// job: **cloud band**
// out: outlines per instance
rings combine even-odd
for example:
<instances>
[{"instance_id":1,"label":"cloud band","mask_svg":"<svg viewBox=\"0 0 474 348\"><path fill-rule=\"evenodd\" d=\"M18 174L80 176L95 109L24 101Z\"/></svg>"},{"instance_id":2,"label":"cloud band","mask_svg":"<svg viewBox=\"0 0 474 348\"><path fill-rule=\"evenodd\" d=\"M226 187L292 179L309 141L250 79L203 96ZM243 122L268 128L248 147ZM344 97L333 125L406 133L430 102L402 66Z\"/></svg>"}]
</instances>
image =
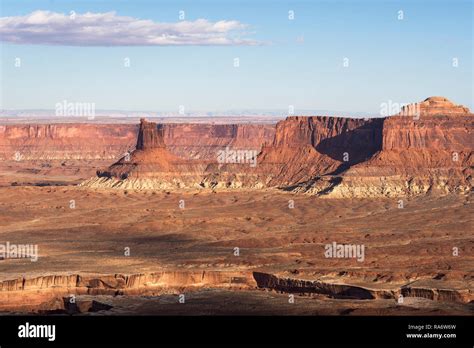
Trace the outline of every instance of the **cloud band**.
<instances>
[{"instance_id":1,"label":"cloud band","mask_svg":"<svg viewBox=\"0 0 474 348\"><path fill-rule=\"evenodd\" d=\"M259 45L258 41L240 37L245 34L246 25L234 20L226 20L211 22L205 19L198 19L194 21L181 21L174 23L155 22L151 20L145 20L127 16L120 16L113 12L76 14L72 12L68 15L60 13L39 10L24 16L4 17L0 18L0 36L2 41L9 43L72 46L170 46L193 45Z\"/></svg>"}]
</instances>

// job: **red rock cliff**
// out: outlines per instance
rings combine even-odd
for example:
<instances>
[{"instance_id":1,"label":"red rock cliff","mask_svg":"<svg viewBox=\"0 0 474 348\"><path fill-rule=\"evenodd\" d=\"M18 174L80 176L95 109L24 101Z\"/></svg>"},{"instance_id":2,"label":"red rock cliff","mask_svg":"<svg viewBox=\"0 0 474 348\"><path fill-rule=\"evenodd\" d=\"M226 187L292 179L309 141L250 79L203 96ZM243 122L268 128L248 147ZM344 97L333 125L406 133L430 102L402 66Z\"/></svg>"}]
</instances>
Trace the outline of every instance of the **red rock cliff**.
<instances>
[{"instance_id":1,"label":"red rock cliff","mask_svg":"<svg viewBox=\"0 0 474 348\"><path fill-rule=\"evenodd\" d=\"M136 146L141 147L161 147L166 144L169 151L185 159L204 159L215 158L216 151L227 146L237 146L243 148L261 148L262 144L272 141L275 130L274 125L241 124L237 125L191 124L167 124L151 126L145 121L141 138L137 139L140 126L129 124L64 124L0 125L0 160L12 160L16 152L21 152L23 160L85 159L108 160L121 157L125 152L133 150Z\"/></svg>"},{"instance_id":2,"label":"red rock cliff","mask_svg":"<svg viewBox=\"0 0 474 348\"><path fill-rule=\"evenodd\" d=\"M406 114L402 111L400 115L386 118L383 127L383 138L381 150L371 159L353 166L342 175L342 182L334 191L338 194L344 196L353 196L356 191L361 195L385 195L389 196L435 192L445 193L454 192L469 192L472 188L472 170L474 163L473 151L474 145L473 135L474 123L474 115L470 113L468 108L451 103L445 98L433 97L411 107L418 107L419 115Z\"/></svg>"},{"instance_id":3,"label":"red rock cliff","mask_svg":"<svg viewBox=\"0 0 474 348\"><path fill-rule=\"evenodd\" d=\"M138 150L143 150L155 148L164 148L165 144L163 138L163 133L161 127L159 129L157 124L152 122L148 122L144 119L141 119L136 148Z\"/></svg>"},{"instance_id":4,"label":"red rock cliff","mask_svg":"<svg viewBox=\"0 0 474 348\"><path fill-rule=\"evenodd\" d=\"M16 152L20 153L22 160L56 160L75 159L80 160L85 159L89 160L93 159L108 160L115 158L134 146L136 139L137 127L133 125L116 125L112 126L103 124L38 124L36 125L0 125L0 158L4 160L11 160Z\"/></svg>"}]
</instances>

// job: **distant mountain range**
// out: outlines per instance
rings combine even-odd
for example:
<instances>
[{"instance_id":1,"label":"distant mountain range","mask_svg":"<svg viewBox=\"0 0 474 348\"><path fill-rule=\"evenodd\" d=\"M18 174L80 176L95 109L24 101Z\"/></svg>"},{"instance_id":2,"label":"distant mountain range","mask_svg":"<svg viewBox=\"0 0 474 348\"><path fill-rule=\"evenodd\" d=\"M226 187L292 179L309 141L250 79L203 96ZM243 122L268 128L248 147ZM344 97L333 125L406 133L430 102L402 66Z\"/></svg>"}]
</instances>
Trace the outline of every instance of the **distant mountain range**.
<instances>
[{"instance_id":1,"label":"distant mountain range","mask_svg":"<svg viewBox=\"0 0 474 348\"><path fill-rule=\"evenodd\" d=\"M311 109L295 109L293 113L286 109L230 109L232 110L213 111L187 110L181 114L179 111L145 111L109 110L95 110L94 117L141 117L146 116L151 118L156 117L248 117L263 116L278 117L285 117L294 115L305 116L311 116L315 115L326 116L374 117L379 115L376 113L339 111L335 110ZM38 118L46 118L63 117L57 115L54 109L14 109L10 110L4 109L0 109L0 117ZM66 117L82 117L82 115L73 115Z\"/></svg>"}]
</instances>

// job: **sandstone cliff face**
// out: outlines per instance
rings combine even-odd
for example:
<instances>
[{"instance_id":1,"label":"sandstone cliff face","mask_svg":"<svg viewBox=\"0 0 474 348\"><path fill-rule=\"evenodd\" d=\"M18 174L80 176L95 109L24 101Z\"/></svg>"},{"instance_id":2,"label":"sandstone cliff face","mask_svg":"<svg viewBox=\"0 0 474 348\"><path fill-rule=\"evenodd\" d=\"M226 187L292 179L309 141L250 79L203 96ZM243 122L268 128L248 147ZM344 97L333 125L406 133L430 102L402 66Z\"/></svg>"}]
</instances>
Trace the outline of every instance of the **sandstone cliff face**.
<instances>
[{"instance_id":1,"label":"sandstone cliff face","mask_svg":"<svg viewBox=\"0 0 474 348\"><path fill-rule=\"evenodd\" d=\"M137 127L133 125L117 125L113 127L103 124L96 125L88 124L55 124L43 125L0 125L0 160L15 160L16 153L19 159L24 161L35 160L67 160L71 159L82 160L108 160L116 158L132 148L136 139Z\"/></svg>"},{"instance_id":2,"label":"sandstone cliff face","mask_svg":"<svg viewBox=\"0 0 474 348\"><path fill-rule=\"evenodd\" d=\"M432 169L440 171L456 168L466 168L472 165L471 155L473 147L472 129L474 124L474 118L470 116L460 116L455 118L448 116L423 116L417 121L404 117L397 116L388 118L384 123L382 150L372 159L358 168L367 168L373 167L377 170L383 169L384 173L397 174L422 174Z\"/></svg>"},{"instance_id":3,"label":"sandstone cliff face","mask_svg":"<svg viewBox=\"0 0 474 348\"><path fill-rule=\"evenodd\" d=\"M148 122L144 119L140 119L140 125L136 147L136 150L143 150L159 148L165 148L165 143L164 143L162 127L158 128L156 123Z\"/></svg>"},{"instance_id":4,"label":"sandstone cliff face","mask_svg":"<svg viewBox=\"0 0 474 348\"><path fill-rule=\"evenodd\" d=\"M168 149L173 153L185 159L206 159L215 160L218 151L224 149L228 146L232 148L260 150L263 144L269 143L273 140L275 132L275 125L243 124L230 124L226 125L210 124L165 124L163 127L164 135L164 139Z\"/></svg>"},{"instance_id":5,"label":"sandstone cliff face","mask_svg":"<svg viewBox=\"0 0 474 348\"><path fill-rule=\"evenodd\" d=\"M418 109L421 113L416 117L400 115L386 118L383 124L382 141L381 150L370 160L353 166L345 172L338 178L339 184L330 186L327 182L320 182L319 187L313 186L312 192L330 191L330 195L336 197L399 196L423 194L429 192L443 194L454 192L467 193L472 190L472 178L474 138L473 139L474 115L470 114L467 108L455 105L443 98L433 97L425 100Z\"/></svg>"},{"instance_id":6,"label":"sandstone cliff face","mask_svg":"<svg viewBox=\"0 0 474 348\"><path fill-rule=\"evenodd\" d=\"M260 151L255 150L252 158L246 158L242 161L229 161L219 162L209 154L205 160L180 160L166 149L157 126L142 120L138 144L129 164L121 160L98 176L122 180L112 187L151 188L185 187L222 189L248 188L255 189L272 187L330 197L406 196L430 192L443 194L451 192L468 193L472 187L473 145L472 140L473 118L465 107L457 106L442 98L433 96L415 107L420 111L416 118L402 114L398 116L366 120L334 117L289 117L277 124L273 141L265 143ZM239 128L222 126L211 130L211 137L222 140L228 133L232 139L244 139L248 137L238 137ZM251 131L258 133L265 130L255 128ZM150 179L146 183L136 179ZM104 182L95 180L100 187ZM228 146L239 142L232 140ZM168 134L178 131L169 129Z\"/></svg>"},{"instance_id":7,"label":"sandstone cliff face","mask_svg":"<svg viewBox=\"0 0 474 348\"><path fill-rule=\"evenodd\" d=\"M457 282L447 282L432 280L424 280L412 281L401 286L394 285L390 285L386 288L380 287L376 287L358 286L349 284L290 278L283 278L272 274L260 272L254 272L253 275L258 287L281 292L304 294L320 294L335 298L346 298L366 300L369 299L390 299L397 300L400 294L406 297L419 297L437 301L468 303L473 300L474 295L468 287L469 283Z\"/></svg>"},{"instance_id":8,"label":"sandstone cliff face","mask_svg":"<svg viewBox=\"0 0 474 348\"><path fill-rule=\"evenodd\" d=\"M72 294L77 295L154 295L185 290L190 291L194 288L226 288L243 289L255 286L255 282L249 272L229 271L214 271L164 271L149 273L101 275L82 275L78 274L64 275L49 275L32 278L19 278L0 281L0 311L7 311L11 310L20 312L40 309L45 305L51 304L51 300L64 297L69 299Z\"/></svg>"},{"instance_id":9,"label":"sandstone cliff face","mask_svg":"<svg viewBox=\"0 0 474 348\"><path fill-rule=\"evenodd\" d=\"M110 180L115 185L121 183L115 181L151 179L154 178L165 184L180 182L192 171L201 171L204 169L197 163L193 169L193 164L179 158L167 150L164 142L162 129L156 123L148 122L144 119L141 119L136 148L131 154L125 156L107 169L97 171L97 176L104 179L100 181L103 184ZM191 181L198 180L194 177Z\"/></svg>"},{"instance_id":10,"label":"sandstone cliff face","mask_svg":"<svg viewBox=\"0 0 474 348\"><path fill-rule=\"evenodd\" d=\"M448 100L447 98L438 96L434 96L426 99L422 102L415 105L419 108L421 114L425 116L429 116L442 115L446 116L465 115L465 116L470 114L470 110L466 107L461 105L457 105ZM403 108L401 114L409 115L409 113L404 113ZM407 109L411 106L408 106L404 109Z\"/></svg>"},{"instance_id":11,"label":"sandstone cliff face","mask_svg":"<svg viewBox=\"0 0 474 348\"><path fill-rule=\"evenodd\" d=\"M133 151L137 143L142 144L143 140L150 144L150 139L144 139L137 140L139 126L126 124L53 124L49 125L40 124L36 125L0 125L0 160L14 160L17 152L23 161L76 160L111 160L121 158L125 153ZM218 150L229 146L260 149L263 143L272 141L275 131L275 127L271 125L243 124L235 125L193 124L165 124L155 131L162 133L162 140L170 152L184 159L215 159ZM145 137L153 136L147 131Z\"/></svg>"},{"instance_id":12,"label":"sandstone cliff face","mask_svg":"<svg viewBox=\"0 0 474 348\"><path fill-rule=\"evenodd\" d=\"M129 156L125 156L107 169L97 171L97 177L85 182L83 186L102 188L157 189L190 188L201 188L216 185L206 180L206 176L213 171L219 157L218 153L224 149L243 147L258 154L263 142L273 133L268 126L242 125L192 125L179 125L163 126L141 119L136 149ZM239 180L231 180L233 187L242 187ZM164 140L166 136L171 140L172 145L167 145ZM244 180L248 182L254 182L248 175ZM183 154L189 149L191 154ZM261 134L263 139L256 138ZM202 131L209 131L203 135ZM195 147L201 148L197 152ZM175 153L170 152L172 147ZM197 141L192 145L193 139ZM177 151L181 156L175 155Z\"/></svg>"},{"instance_id":13,"label":"sandstone cliff face","mask_svg":"<svg viewBox=\"0 0 474 348\"><path fill-rule=\"evenodd\" d=\"M125 188L172 188L189 184L191 179L194 187L200 180L196 176L203 172L208 162L215 162L219 151L227 147L249 149L259 152L264 143L272 141L276 128L272 125L241 124L231 125L207 124L171 124L157 125L144 121L143 130L139 131L140 126L134 125L78 124L26 125L10 125L0 126L0 158L3 164L12 168L23 166L22 168L38 168L43 176L54 175L68 175L78 173L84 177L92 176L96 169L109 166L112 161L122 160L119 164L115 165L112 171L117 178L126 177L132 172L131 180L136 181L137 177L148 177L159 182L122 182L113 184ZM136 148L141 151L134 153L133 161L125 161ZM189 164L185 161L192 159L201 161ZM136 170L134 163L140 163L140 168ZM175 166L170 169L169 162L174 162ZM149 153L154 148L155 156ZM100 180L100 186L104 184L104 180ZM163 156L171 158L162 160ZM188 179L182 180L188 174ZM165 175L167 180L161 180ZM155 170L161 174L156 175Z\"/></svg>"},{"instance_id":14,"label":"sandstone cliff face","mask_svg":"<svg viewBox=\"0 0 474 348\"><path fill-rule=\"evenodd\" d=\"M472 189L473 145L473 116L466 107L456 105L441 97L431 97L422 102L407 107L397 116L367 120L336 117L290 117L274 126L264 125L167 124L159 125L143 120L140 125L80 125L62 124L44 125L0 126L0 157L13 160L16 152L20 152L21 160L90 159L109 161L120 158L115 164L98 172L98 176L85 184L89 186L149 189L182 187L203 188L265 188L272 187L330 197L400 196L436 192L443 194L451 192L467 193ZM218 161L218 153L224 149L250 151L255 155L242 161ZM413 115L405 110L419 112Z\"/></svg>"},{"instance_id":15,"label":"sandstone cliff face","mask_svg":"<svg viewBox=\"0 0 474 348\"><path fill-rule=\"evenodd\" d=\"M382 131L383 119L373 119L369 120L332 117L289 117L288 119L278 124L275 139L271 147L266 148L262 155L262 162L279 163L274 153L288 148L300 150L304 148L323 164L319 169L306 171L306 177L311 177L327 174L337 169L342 170L346 167L367 160L375 153L380 150L382 139ZM297 156L292 167L288 167L287 174L301 171L301 164L298 169L298 161L302 164L308 162L306 158Z\"/></svg>"},{"instance_id":16,"label":"sandstone cliff face","mask_svg":"<svg viewBox=\"0 0 474 348\"><path fill-rule=\"evenodd\" d=\"M445 194L452 192L467 193L472 190L473 140L474 117L466 107L456 105L441 97L432 97L416 105L408 106L408 110L419 110L418 114L407 114L403 109L400 115L386 118L365 120L331 117L290 117L278 123L274 140L270 145L264 147L259 155L257 168L249 169L242 166L230 165L213 168L213 174L206 177L206 182L215 187L278 187L295 192L303 192L328 197L353 197L408 196L428 193Z\"/></svg>"},{"instance_id":17,"label":"sandstone cliff face","mask_svg":"<svg viewBox=\"0 0 474 348\"><path fill-rule=\"evenodd\" d=\"M279 187L286 188L313 180L320 176L345 170L351 165L364 161L380 150L382 139L382 129L383 119L376 119L368 120L332 117L302 117L296 116L277 123L275 136L273 142L263 147L257 158L257 164L255 168L249 168L248 164L227 164L208 168L209 173L203 181L208 185L214 187L249 187L253 188L266 187Z\"/></svg>"}]
</instances>

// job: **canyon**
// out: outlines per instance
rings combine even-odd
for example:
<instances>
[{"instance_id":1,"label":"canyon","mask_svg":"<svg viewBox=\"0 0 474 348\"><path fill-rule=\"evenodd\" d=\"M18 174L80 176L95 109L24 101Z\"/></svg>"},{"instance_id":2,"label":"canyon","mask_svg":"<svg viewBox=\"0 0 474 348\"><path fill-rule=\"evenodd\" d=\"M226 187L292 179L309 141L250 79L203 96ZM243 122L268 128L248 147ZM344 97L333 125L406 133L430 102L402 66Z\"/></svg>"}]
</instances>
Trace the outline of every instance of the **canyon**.
<instances>
[{"instance_id":1,"label":"canyon","mask_svg":"<svg viewBox=\"0 0 474 348\"><path fill-rule=\"evenodd\" d=\"M0 258L0 312L51 314L191 314L408 315L472 315L474 308L474 256L472 188L474 114L442 97L432 97L401 110L400 115L364 119L326 116L290 116L274 124L154 123L143 118L139 124L92 124L86 123L0 124L0 242L37 245L39 260ZM325 245L333 243L364 246L364 260L325 257ZM219 150L254 150L256 166L231 156L219 161ZM177 295L186 294L186 307L180 306ZM288 295L296 295L295 304L288 302ZM75 306L68 299L73 295L78 298Z\"/></svg>"}]
</instances>

